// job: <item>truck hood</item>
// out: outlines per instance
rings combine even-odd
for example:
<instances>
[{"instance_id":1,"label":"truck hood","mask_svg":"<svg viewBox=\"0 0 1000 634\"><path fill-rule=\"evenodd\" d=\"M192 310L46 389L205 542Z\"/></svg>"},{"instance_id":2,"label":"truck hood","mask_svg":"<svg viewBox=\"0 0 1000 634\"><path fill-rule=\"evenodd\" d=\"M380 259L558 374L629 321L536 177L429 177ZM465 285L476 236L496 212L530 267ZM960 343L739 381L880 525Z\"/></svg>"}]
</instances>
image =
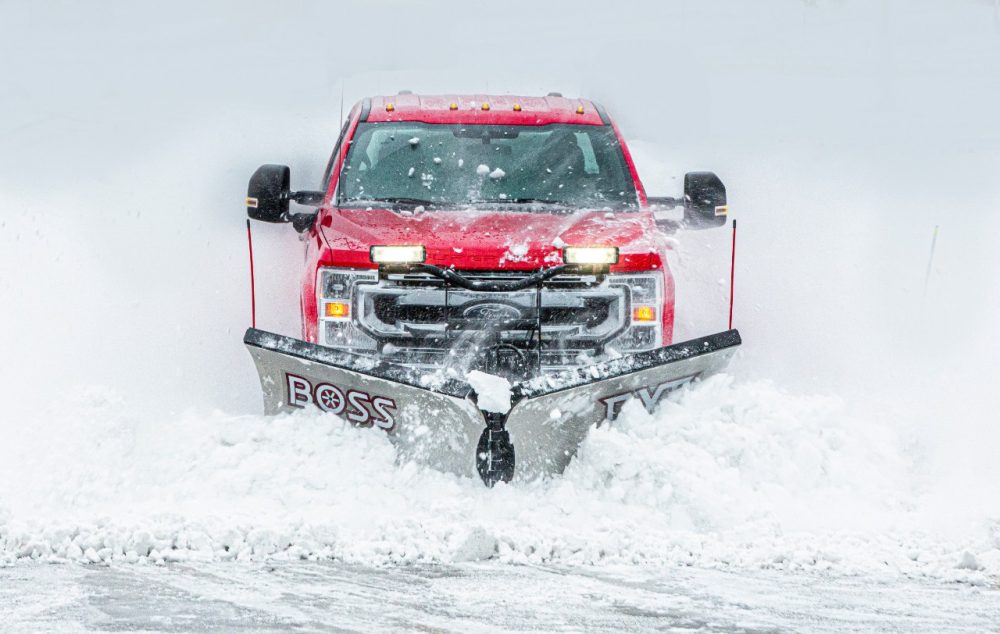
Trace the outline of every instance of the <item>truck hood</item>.
<instances>
[{"instance_id":1,"label":"truck hood","mask_svg":"<svg viewBox=\"0 0 1000 634\"><path fill-rule=\"evenodd\" d=\"M622 255L615 270L647 270L661 265L659 253L664 245L650 212L632 212L580 211L569 213L466 210L439 210L415 213L376 209L331 209L322 214L320 228L330 251L323 264L334 266L370 266L369 250L372 245L421 244L427 248L427 263L470 270L505 269L524 270L560 264L562 246L618 246Z\"/></svg>"}]
</instances>

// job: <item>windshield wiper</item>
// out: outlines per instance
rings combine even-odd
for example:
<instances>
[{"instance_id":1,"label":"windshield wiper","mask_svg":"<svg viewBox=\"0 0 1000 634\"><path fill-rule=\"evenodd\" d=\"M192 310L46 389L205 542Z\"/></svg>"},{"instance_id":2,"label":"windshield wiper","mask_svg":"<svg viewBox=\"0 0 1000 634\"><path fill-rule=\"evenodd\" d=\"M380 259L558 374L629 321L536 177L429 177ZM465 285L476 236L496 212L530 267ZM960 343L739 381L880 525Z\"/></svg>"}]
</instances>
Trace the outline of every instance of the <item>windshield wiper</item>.
<instances>
[{"instance_id":1,"label":"windshield wiper","mask_svg":"<svg viewBox=\"0 0 1000 634\"><path fill-rule=\"evenodd\" d=\"M507 202L523 204L529 204L533 203L540 204L548 204L552 205L569 206L565 201L548 199L534 198L527 197L525 198L514 198L498 201L496 202Z\"/></svg>"},{"instance_id":2,"label":"windshield wiper","mask_svg":"<svg viewBox=\"0 0 1000 634\"><path fill-rule=\"evenodd\" d=\"M354 199L348 199L342 202L355 204L378 203L384 203L419 206L425 206L429 207L442 205L441 203L429 200L416 198L404 197L374 197L376 198Z\"/></svg>"},{"instance_id":3,"label":"windshield wiper","mask_svg":"<svg viewBox=\"0 0 1000 634\"><path fill-rule=\"evenodd\" d=\"M503 199L485 199L469 201L469 204L478 205L505 205L530 204L556 206L563 208L568 208L572 206L564 201L535 198L505 198Z\"/></svg>"},{"instance_id":4,"label":"windshield wiper","mask_svg":"<svg viewBox=\"0 0 1000 634\"><path fill-rule=\"evenodd\" d=\"M355 198L343 200L340 204L363 205L370 205L374 206L387 204L413 206L423 206L429 208L460 208L464 206L495 205L546 205L568 210L576 207L564 201L526 197L522 198L492 199L486 199L448 202L406 197L373 197L371 198Z\"/></svg>"}]
</instances>

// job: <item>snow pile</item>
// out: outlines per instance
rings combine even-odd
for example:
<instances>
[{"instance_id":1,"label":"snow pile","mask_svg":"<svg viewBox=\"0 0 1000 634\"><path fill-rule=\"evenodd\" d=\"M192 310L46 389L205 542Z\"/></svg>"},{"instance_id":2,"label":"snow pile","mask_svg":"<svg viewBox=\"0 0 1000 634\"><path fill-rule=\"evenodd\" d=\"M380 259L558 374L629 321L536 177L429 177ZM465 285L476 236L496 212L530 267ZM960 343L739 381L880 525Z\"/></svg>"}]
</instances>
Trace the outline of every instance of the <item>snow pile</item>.
<instances>
[{"instance_id":1,"label":"snow pile","mask_svg":"<svg viewBox=\"0 0 1000 634\"><path fill-rule=\"evenodd\" d=\"M401 462L385 434L374 430L356 429L333 417L304 413L274 418L222 414L167 416L129 414L128 404L100 389L84 390L23 427L18 439L0 448L0 518L0 561L19 559L136 562L262 558L334 558L370 565L416 562L448 562L493 558L506 562L603 563L669 563L698 566L828 570L839 573L908 574L981 582L1000 574L1000 525L978 523L954 538L922 532L922 497L912 485L916 461L906 454L906 442L882 423L853 419L835 399L788 396L767 383L739 383L722 375L673 395L655 416L630 403L616 425L593 430L563 477L485 489L480 482Z\"/></svg>"}]
</instances>

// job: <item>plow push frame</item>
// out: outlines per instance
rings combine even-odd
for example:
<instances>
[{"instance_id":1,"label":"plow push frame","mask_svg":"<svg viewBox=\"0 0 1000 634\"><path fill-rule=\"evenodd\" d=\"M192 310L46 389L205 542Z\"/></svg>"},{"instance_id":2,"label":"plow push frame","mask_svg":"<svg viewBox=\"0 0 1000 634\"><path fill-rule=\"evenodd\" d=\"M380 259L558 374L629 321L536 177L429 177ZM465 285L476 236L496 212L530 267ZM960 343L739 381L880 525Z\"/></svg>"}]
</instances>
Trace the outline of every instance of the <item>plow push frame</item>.
<instances>
[{"instance_id":1,"label":"plow push frame","mask_svg":"<svg viewBox=\"0 0 1000 634\"><path fill-rule=\"evenodd\" d=\"M310 408L339 415L357 426L377 426L387 431L403 455L421 459L436 467L464 475L477 474L487 486L512 480L516 472L526 478L563 472L590 428L615 419L626 401L637 398L650 413L665 395L692 381L720 370L742 342L738 331L732 329L691 340L590 365L556 371L517 381L511 387L510 409L503 413L479 408L477 392L467 381L440 373L432 374L363 354L329 348L250 327L243 340L256 364L268 415Z\"/></svg>"}]
</instances>

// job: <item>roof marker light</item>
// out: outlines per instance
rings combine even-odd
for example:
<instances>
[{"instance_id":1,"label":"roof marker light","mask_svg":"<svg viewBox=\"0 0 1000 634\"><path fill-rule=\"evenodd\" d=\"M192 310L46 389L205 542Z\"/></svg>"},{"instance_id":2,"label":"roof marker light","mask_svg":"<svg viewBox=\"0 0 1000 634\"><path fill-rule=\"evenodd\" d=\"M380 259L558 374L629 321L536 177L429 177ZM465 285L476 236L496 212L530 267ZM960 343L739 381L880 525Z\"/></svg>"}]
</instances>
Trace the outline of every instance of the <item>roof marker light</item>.
<instances>
[{"instance_id":1,"label":"roof marker light","mask_svg":"<svg viewBox=\"0 0 1000 634\"><path fill-rule=\"evenodd\" d=\"M490 104L486 102L484 102L481 107L482 111L486 111L490 110Z\"/></svg>"},{"instance_id":2,"label":"roof marker light","mask_svg":"<svg viewBox=\"0 0 1000 634\"><path fill-rule=\"evenodd\" d=\"M520 112L522 109L521 105L517 103L513 104L513 111L518 112Z\"/></svg>"},{"instance_id":3,"label":"roof marker light","mask_svg":"<svg viewBox=\"0 0 1000 634\"><path fill-rule=\"evenodd\" d=\"M394 107L393 103L387 103L385 107L386 112L390 112L394 111Z\"/></svg>"},{"instance_id":4,"label":"roof marker light","mask_svg":"<svg viewBox=\"0 0 1000 634\"><path fill-rule=\"evenodd\" d=\"M454 102L451 102L449 105L449 109L453 111L458 109L458 104Z\"/></svg>"},{"instance_id":5,"label":"roof marker light","mask_svg":"<svg viewBox=\"0 0 1000 634\"><path fill-rule=\"evenodd\" d=\"M580 104L576 110L576 114L580 114L580 115L584 114L584 107L581 105Z\"/></svg>"}]
</instances>

